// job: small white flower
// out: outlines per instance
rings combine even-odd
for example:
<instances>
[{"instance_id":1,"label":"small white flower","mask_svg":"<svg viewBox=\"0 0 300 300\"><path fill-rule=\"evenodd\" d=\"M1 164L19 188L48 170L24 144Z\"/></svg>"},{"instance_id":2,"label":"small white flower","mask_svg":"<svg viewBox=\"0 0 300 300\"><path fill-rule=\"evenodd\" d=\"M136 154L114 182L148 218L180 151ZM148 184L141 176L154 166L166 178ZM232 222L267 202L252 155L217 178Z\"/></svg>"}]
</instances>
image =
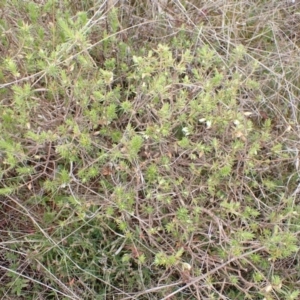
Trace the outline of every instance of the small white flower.
<instances>
[{"instance_id":1,"label":"small white flower","mask_svg":"<svg viewBox=\"0 0 300 300\"><path fill-rule=\"evenodd\" d=\"M183 134L186 136L188 136L190 133L188 128L187 127L183 127L182 130Z\"/></svg>"}]
</instances>

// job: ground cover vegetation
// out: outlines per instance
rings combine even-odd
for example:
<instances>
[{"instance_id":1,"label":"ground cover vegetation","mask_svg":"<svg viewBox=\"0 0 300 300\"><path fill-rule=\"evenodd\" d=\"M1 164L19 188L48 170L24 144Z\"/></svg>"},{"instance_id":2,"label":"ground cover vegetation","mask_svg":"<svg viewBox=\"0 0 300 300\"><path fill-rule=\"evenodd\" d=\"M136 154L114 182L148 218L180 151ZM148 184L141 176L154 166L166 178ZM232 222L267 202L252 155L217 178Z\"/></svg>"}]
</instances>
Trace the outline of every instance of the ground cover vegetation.
<instances>
[{"instance_id":1,"label":"ground cover vegetation","mask_svg":"<svg viewBox=\"0 0 300 300\"><path fill-rule=\"evenodd\" d=\"M224 1L176 0L171 1L80 0L66 1L45 0L27 1L1 0L0 5L0 102L0 217L0 291L1 299L275 299L291 300L300 298L298 242L300 228L299 183L299 161L300 7L297 1Z\"/></svg>"}]
</instances>

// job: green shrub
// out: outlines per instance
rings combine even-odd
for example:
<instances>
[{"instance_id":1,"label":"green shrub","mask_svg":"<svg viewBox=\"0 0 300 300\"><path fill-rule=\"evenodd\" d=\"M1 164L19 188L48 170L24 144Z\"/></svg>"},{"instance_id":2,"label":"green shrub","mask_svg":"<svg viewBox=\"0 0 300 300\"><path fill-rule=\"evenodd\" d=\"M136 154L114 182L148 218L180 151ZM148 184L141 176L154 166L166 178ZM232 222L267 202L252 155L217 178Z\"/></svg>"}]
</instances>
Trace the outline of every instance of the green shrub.
<instances>
[{"instance_id":1,"label":"green shrub","mask_svg":"<svg viewBox=\"0 0 300 300\"><path fill-rule=\"evenodd\" d=\"M233 1L218 8L183 1L171 2L165 7L162 0L144 7L135 2L111 5L111 1L47 1L43 3L7 1L0 5L6 13L1 23L1 40L2 62L0 66L1 93L0 130L0 196L2 207L1 296L26 299L167 299L173 296L177 299L297 299L299 294L298 233L300 207L298 203L298 108L295 100L298 96L298 52L294 49L298 42L277 35L278 30L289 30L290 24L282 22L282 16L289 14L297 18L297 7L273 7L263 2L255 6Z\"/></svg>"}]
</instances>

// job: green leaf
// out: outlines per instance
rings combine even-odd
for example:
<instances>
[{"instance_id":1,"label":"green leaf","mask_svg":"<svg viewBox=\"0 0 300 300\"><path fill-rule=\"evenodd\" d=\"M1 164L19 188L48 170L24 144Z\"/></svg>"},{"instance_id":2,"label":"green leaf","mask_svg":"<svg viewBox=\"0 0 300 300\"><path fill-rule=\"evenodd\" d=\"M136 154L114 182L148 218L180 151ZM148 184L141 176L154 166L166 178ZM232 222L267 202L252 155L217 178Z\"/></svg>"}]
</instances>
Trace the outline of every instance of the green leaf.
<instances>
[{"instance_id":1,"label":"green leaf","mask_svg":"<svg viewBox=\"0 0 300 300\"><path fill-rule=\"evenodd\" d=\"M141 148L143 144L143 138L139 135L135 135L130 141L128 147L129 153L131 158L136 158L137 155Z\"/></svg>"}]
</instances>

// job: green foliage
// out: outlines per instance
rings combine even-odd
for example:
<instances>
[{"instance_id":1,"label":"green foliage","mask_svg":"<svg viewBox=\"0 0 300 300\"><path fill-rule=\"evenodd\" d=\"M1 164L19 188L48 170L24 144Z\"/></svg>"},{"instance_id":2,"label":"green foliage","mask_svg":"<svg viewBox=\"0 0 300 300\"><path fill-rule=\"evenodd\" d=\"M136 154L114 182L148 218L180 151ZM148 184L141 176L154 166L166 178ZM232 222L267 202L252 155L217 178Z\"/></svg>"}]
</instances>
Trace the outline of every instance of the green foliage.
<instances>
[{"instance_id":1,"label":"green foliage","mask_svg":"<svg viewBox=\"0 0 300 300\"><path fill-rule=\"evenodd\" d=\"M271 236L267 235L265 238L264 245L265 243L266 248L269 253L272 260L275 260L279 258L284 258L288 257L294 253L298 251L299 247L297 245L297 239L294 234L293 234L289 232L277 232L279 228L275 227L274 232Z\"/></svg>"},{"instance_id":2,"label":"green foliage","mask_svg":"<svg viewBox=\"0 0 300 300\"><path fill-rule=\"evenodd\" d=\"M166 255L166 254L161 252L156 254L154 263L158 266L163 266L167 268L173 267L177 265L183 253L184 252L182 248L172 255Z\"/></svg>"},{"instance_id":3,"label":"green foliage","mask_svg":"<svg viewBox=\"0 0 300 300\"><path fill-rule=\"evenodd\" d=\"M108 0L98 7L95 1L10 1L0 4L3 17L0 21L2 60L0 66L0 179L2 242L2 271L0 295L7 298L105 299L110 298L162 299L174 297L180 299L299 299L298 238L300 208L298 204L298 142L299 54L297 50L297 11L294 6L280 7L264 1L254 6L232 3L220 4L219 10L199 8L197 2L169 1L166 8L161 1L144 1L143 6L137 1L128 1L123 6Z\"/></svg>"},{"instance_id":4,"label":"green foliage","mask_svg":"<svg viewBox=\"0 0 300 300\"><path fill-rule=\"evenodd\" d=\"M131 158L135 158L140 150L143 144L143 139L142 137L138 135L134 135L131 139L128 144L128 150L130 157Z\"/></svg>"}]
</instances>

